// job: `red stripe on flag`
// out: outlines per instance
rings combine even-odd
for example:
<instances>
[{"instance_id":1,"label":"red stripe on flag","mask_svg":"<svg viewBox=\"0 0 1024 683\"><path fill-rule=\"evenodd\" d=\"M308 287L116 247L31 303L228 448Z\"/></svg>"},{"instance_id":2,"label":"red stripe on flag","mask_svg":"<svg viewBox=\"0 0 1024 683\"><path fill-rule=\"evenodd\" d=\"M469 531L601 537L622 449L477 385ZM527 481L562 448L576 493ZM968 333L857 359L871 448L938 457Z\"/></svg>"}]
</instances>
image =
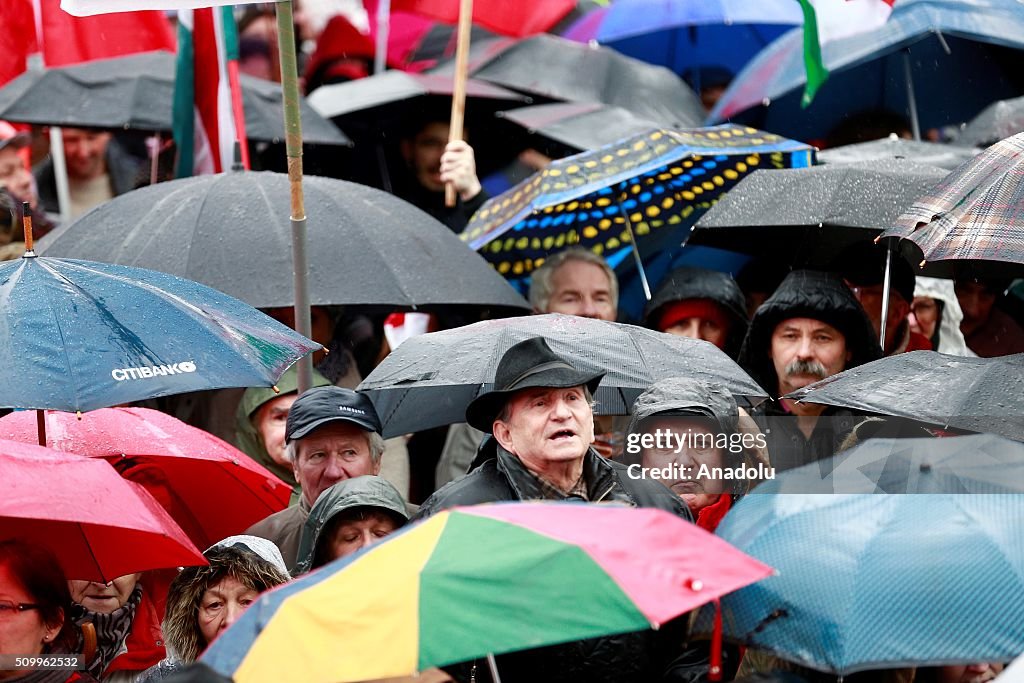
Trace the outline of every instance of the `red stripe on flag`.
<instances>
[{"instance_id":1,"label":"red stripe on flag","mask_svg":"<svg viewBox=\"0 0 1024 683\"><path fill-rule=\"evenodd\" d=\"M225 167L222 162L219 145L218 90L220 79L219 63L220 58L215 33L213 10L209 8L193 10L193 38L195 71L194 76L194 102L207 137L216 172L222 172Z\"/></svg>"}]
</instances>

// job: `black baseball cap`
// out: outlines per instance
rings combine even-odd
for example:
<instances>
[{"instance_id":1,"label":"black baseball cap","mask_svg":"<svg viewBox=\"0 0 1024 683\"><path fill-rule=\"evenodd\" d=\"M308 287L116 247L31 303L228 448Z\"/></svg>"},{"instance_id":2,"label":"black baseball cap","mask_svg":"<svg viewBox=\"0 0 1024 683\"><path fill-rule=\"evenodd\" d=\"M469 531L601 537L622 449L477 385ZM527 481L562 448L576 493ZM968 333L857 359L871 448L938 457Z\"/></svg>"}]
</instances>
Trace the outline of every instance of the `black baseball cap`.
<instances>
[{"instance_id":1,"label":"black baseball cap","mask_svg":"<svg viewBox=\"0 0 1024 683\"><path fill-rule=\"evenodd\" d=\"M348 389L332 386L323 386L308 390L300 395L290 408L286 425L286 443L308 436L311 432L328 423L338 421L351 423L366 431L380 433L381 429L380 420L370 399L364 394Z\"/></svg>"}]
</instances>

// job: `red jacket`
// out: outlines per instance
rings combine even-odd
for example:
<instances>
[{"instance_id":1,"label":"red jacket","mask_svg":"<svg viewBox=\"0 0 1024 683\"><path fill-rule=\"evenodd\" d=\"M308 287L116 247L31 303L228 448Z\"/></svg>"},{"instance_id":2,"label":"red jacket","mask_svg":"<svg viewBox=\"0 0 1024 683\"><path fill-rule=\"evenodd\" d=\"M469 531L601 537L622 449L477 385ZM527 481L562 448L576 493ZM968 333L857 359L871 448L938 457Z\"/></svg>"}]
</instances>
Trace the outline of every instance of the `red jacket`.
<instances>
[{"instance_id":1,"label":"red jacket","mask_svg":"<svg viewBox=\"0 0 1024 683\"><path fill-rule=\"evenodd\" d=\"M116 657L103 672L102 678L116 671L142 671L156 664L166 656L161 627L161 622L165 611L167 592L172 575L160 572L148 572L142 577L143 592L130 632L125 642L127 651Z\"/></svg>"}]
</instances>

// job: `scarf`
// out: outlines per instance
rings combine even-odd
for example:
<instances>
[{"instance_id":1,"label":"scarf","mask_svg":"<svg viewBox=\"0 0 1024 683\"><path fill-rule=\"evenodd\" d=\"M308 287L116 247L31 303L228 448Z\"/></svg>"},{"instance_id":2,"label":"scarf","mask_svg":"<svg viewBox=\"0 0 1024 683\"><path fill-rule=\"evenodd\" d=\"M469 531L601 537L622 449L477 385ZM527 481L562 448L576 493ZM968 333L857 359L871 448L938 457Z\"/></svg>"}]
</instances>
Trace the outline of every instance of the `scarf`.
<instances>
[{"instance_id":1,"label":"scarf","mask_svg":"<svg viewBox=\"0 0 1024 683\"><path fill-rule=\"evenodd\" d=\"M97 642L97 650L95 659L87 664L89 673L97 678L122 651L125 641L131 630L137 609L142 599L142 585L137 584L125 604L116 610L108 614L94 612L74 602L71 615L75 623L79 625L88 622L92 622L96 630Z\"/></svg>"}]
</instances>

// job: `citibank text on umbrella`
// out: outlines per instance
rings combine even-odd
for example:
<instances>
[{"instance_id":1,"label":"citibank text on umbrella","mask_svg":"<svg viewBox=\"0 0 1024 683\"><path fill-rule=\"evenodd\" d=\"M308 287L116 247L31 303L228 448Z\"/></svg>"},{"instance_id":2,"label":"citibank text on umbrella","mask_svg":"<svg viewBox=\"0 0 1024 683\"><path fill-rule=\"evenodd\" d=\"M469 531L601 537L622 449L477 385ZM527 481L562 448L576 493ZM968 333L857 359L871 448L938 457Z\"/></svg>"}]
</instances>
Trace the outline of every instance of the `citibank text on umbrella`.
<instances>
[{"instance_id":1,"label":"citibank text on umbrella","mask_svg":"<svg viewBox=\"0 0 1024 683\"><path fill-rule=\"evenodd\" d=\"M671 451L677 454L684 449L702 451L714 448L725 449L733 453L739 453L753 448L766 449L767 443L764 434L738 433L727 434L723 433L714 434L709 432L679 431L668 429L657 429L652 432L637 432L627 435L625 451L630 454L638 454L645 450Z\"/></svg>"}]
</instances>

